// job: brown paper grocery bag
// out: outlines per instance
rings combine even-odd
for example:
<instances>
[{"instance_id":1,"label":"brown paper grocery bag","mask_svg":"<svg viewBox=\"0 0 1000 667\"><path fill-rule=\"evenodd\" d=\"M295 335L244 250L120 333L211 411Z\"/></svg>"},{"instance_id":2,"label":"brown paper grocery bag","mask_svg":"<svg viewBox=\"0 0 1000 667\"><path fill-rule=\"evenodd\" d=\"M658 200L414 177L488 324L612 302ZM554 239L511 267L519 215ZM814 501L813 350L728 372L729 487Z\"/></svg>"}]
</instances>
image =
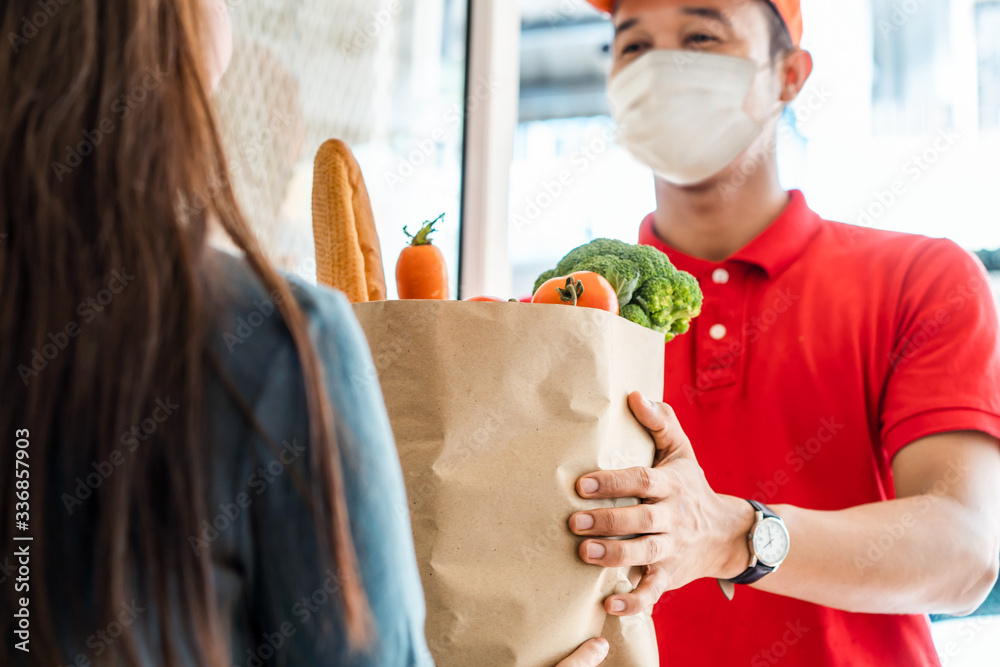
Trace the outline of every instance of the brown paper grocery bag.
<instances>
[{"instance_id":1,"label":"brown paper grocery bag","mask_svg":"<svg viewBox=\"0 0 1000 667\"><path fill-rule=\"evenodd\" d=\"M552 667L590 637L605 636L612 645L607 667L651 667L659 664L655 636L650 615L621 619L604 613L603 600L613 593L631 591L638 574L586 564L577 556L581 539L568 531L568 517L575 511L613 505L610 501L581 500L574 488L579 476L595 470L651 465L655 453L651 437L632 415L625 398L633 389L658 398L663 386L663 336L602 311L557 305L440 301L389 301L354 305L372 350L405 475L417 557L427 602L426 640L439 667Z\"/></svg>"}]
</instances>

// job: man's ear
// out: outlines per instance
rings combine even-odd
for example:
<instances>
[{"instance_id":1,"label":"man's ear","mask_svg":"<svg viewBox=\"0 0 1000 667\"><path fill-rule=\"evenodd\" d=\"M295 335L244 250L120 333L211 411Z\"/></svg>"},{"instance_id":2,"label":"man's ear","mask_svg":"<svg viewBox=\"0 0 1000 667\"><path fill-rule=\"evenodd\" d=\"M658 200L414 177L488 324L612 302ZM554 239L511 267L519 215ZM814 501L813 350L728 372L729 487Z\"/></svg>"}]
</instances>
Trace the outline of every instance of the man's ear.
<instances>
[{"instance_id":1,"label":"man's ear","mask_svg":"<svg viewBox=\"0 0 1000 667\"><path fill-rule=\"evenodd\" d=\"M784 79L782 83L781 101L788 103L795 99L805 85L813 69L813 60L810 53L799 48L795 48L784 57L781 67Z\"/></svg>"}]
</instances>

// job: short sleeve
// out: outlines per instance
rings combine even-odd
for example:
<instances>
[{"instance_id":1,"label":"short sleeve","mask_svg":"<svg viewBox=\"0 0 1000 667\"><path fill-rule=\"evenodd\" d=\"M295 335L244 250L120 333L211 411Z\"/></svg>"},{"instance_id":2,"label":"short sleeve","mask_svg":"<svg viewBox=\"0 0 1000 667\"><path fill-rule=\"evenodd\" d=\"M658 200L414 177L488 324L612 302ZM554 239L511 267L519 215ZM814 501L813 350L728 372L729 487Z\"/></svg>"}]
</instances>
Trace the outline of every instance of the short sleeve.
<instances>
[{"instance_id":1,"label":"short sleeve","mask_svg":"<svg viewBox=\"0 0 1000 667\"><path fill-rule=\"evenodd\" d=\"M256 575L263 616L257 619L264 629L288 626L289 632L281 654L289 667L376 666L420 667L433 664L424 636L425 606L415 556L402 471L371 356L359 325L343 295L329 290L298 284L293 288L309 320L309 334L321 357L327 390L333 405L352 535L358 558L360 575L375 621L376 640L371 652L349 652L346 647L341 612L335 600L340 585L335 572L319 572L312 516L289 474L274 475L257 509L259 554ZM277 365L255 410L297 436L293 446L283 445L287 456L278 460L309 481L308 426L302 391L289 394L290 380L279 376L286 366L301 372L294 363Z\"/></svg>"},{"instance_id":2,"label":"short sleeve","mask_svg":"<svg viewBox=\"0 0 1000 667\"><path fill-rule=\"evenodd\" d=\"M927 436L951 431L968 430L981 431L1000 439L1000 332L988 274L976 258L952 242L945 240L928 240L927 245L916 254L903 279L894 326L894 342L889 358L889 368L881 403L880 426L886 460L891 460L904 446Z\"/></svg>"}]
</instances>

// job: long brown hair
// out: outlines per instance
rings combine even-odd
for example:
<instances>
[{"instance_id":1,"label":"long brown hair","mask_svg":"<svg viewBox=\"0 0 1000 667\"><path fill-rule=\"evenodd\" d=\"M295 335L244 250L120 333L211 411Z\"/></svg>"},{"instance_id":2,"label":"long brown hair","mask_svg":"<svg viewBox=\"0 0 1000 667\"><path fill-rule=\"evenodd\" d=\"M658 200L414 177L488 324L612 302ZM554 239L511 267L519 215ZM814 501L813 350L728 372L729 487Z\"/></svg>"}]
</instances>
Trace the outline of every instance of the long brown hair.
<instances>
[{"instance_id":1,"label":"long brown hair","mask_svg":"<svg viewBox=\"0 0 1000 667\"><path fill-rule=\"evenodd\" d=\"M61 664L51 602L61 596L69 601L92 588L99 616L87 618L88 631L108 626L133 595L137 574L150 583L148 603L159 611L155 662L172 666L186 648L200 665L227 665L227 619L217 618L207 549L188 549L188 539L207 518L203 402L210 294L204 262L209 221L220 223L278 305L301 359L310 421L312 467L316 481L312 495L321 555L339 574L341 605L352 644L368 638L370 613L360 580L345 507L340 460L319 359L308 337L305 318L285 282L267 262L235 202L208 92L199 33L203 0L6 0L0 19L0 85L0 305L0 508L0 545L13 563L14 537L31 534L31 654L19 654L35 665ZM99 486L86 506L91 524L53 534L61 489L49 483L61 472L109 459L124 433L150 415L165 395L181 406ZM10 620L23 594L7 580L0 601L7 631L0 647L0 664L15 662ZM79 590L53 590L46 580L72 559L86 565ZM102 658L110 664L138 662L136 637L128 627ZM16 485L17 430L26 435L31 484ZM18 521L15 492L30 486L29 532ZM187 627L172 627L172 586Z\"/></svg>"}]
</instances>

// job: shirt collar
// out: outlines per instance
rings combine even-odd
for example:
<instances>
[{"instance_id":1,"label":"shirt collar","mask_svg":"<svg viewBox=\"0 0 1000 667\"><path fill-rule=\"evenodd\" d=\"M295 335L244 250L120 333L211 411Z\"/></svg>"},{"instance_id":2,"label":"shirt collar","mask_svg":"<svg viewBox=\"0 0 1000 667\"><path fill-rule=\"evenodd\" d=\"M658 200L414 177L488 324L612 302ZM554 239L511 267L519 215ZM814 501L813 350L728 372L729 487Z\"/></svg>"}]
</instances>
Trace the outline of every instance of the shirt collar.
<instances>
[{"instance_id":1,"label":"shirt collar","mask_svg":"<svg viewBox=\"0 0 1000 667\"><path fill-rule=\"evenodd\" d=\"M786 269L801 255L805 248L819 230L821 218L809 208L801 191L794 190L789 193L789 202L781 214L762 232L745 246L728 258L726 262L736 261L758 266L771 278L776 277ZM684 254L665 243L655 232L653 214L649 214L640 225L639 244L653 246L667 254L672 263L680 269L698 276L703 275L703 271L721 264Z\"/></svg>"}]
</instances>

